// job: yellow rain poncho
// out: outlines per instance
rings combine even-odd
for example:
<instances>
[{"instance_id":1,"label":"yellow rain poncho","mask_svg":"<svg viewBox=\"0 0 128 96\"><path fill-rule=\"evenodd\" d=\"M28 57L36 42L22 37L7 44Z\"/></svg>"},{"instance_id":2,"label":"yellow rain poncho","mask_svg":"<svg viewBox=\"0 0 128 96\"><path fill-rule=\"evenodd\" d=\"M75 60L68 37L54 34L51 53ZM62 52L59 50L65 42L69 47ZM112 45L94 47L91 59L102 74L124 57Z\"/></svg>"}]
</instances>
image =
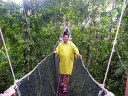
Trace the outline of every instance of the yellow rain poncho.
<instances>
[{"instance_id":1,"label":"yellow rain poncho","mask_svg":"<svg viewBox=\"0 0 128 96\"><path fill-rule=\"evenodd\" d=\"M65 74L70 74L71 75L73 67L74 59L74 52L75 54L76 59L77 57L77 56L79 53L78 49L73 42L69 41L68 40L67 44L65 44L62 42L60 42L56 49L57 53L58 56L59 54L60 61L59 65L59 69L60 73Z\"/></svg>"}]
</instances>

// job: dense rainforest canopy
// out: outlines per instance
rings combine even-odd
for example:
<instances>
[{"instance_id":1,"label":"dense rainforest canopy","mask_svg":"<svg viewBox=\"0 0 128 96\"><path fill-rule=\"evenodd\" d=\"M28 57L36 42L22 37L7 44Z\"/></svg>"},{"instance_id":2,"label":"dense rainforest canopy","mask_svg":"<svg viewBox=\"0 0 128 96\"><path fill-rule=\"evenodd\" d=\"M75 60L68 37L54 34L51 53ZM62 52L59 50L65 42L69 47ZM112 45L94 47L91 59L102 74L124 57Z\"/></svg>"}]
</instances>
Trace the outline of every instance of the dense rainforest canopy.
<instances>
[{"instance_id":1,"label":"dense rainforest canopy","mask_svg":"<svg viewBox=\"0 0 128 96\"><path fill-rule=\"evenodd\" d=\"M20 79L22 77L34 68L44 57L53 52L53 50L58 39L61 35L65 27L65 23L68 22L68 25L71 31L72 40L76 45L79 49L80 53L82 54L84 63L87 68L96 81L102 84L104 79L105 74L113 43L117 29L118 24L124 0L23 0L23 4L17 4L14 2L9 0L6 2L0 0L0 26L3 33L8 51L12 64L16 78L16 79ZM105 85L106 88L117 96L124 96L125 92L126 81L128 70L128 2L126 2L125 8L121 23L117 40L109 71ZM14 83L13 77L10 68L2 41L0 36L0 93L4 92L8 87Z\"/></svg>"}]
</instances>

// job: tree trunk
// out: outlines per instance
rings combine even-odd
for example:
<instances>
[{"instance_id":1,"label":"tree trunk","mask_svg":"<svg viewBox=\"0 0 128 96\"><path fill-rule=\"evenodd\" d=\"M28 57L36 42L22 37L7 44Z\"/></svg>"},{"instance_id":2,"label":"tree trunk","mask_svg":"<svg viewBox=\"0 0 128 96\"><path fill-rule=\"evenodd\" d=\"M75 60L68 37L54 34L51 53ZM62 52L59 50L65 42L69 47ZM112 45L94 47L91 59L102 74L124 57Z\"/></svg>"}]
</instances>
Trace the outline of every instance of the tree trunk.
<instances>
[{"instance_id":1,"label":"tree trunk","mask_svg":"<svg viewBox=\"0 0 128 96\"><path fill-rule=\"evenodd\" d=\"M24 57L24 64L26 67L27 69L29 65L28 63L29 61L25 58L28 56L29 52L28 53L27 48L25 48L23 49ZM28 13L29 8L27 4L28 1L27 0L23 0L23 7L24 5L23 10L24 10L23 13L24 16L27 16L27 11ZM28 38L30 37L27 35L29 35L27 30L25 31L24 32L24 41ZM24 29L27 29L27 23L25 19L24 22L25 22Z\"/></svg>"},{"instance_id":2,"label":"tree trunk","mask_svg":"<svg viewBox=\"0 0 128 96\"><path fill-rule=\"evenodd\" d=\"M111 39L113 37L110 35L112 30L112 24L109 30L108 40L109 39Z\"/></svg>"}]
</instances>

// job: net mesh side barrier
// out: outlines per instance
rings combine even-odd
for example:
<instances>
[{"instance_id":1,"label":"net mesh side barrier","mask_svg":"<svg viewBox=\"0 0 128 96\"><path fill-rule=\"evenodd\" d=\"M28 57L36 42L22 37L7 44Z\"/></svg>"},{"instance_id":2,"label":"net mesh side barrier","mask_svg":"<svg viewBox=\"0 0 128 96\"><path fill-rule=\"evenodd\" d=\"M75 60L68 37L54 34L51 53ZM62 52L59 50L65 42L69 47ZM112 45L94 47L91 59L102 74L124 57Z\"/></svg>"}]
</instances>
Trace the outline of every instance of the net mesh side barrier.
<instances>
[{"instance_id":1,"label":"net mesh side barrier","mask_svg":"<svg viewBox=\"0 0 128 96\"><path fill-rule=\"evenodd\" d=\"M56 95L57 87L57 82L58 84L57 80L58 82L57 77L58 77L56 73L57 73L55 69L55 63L54 54L52 54L48 56L39 63L30 73L31 74L29 74L22 78L21 79L17 85L18 85L18 88L16 88L16 93L17 95L15 96L20 96L18 95L23 96L54 96ZM21 94L18 94L18 90L19 92Z\"/></svg>"},{"instance_id":2,"label":"net mesh side barrier","mask_svg":"<svg viewBox=\"0 0 128 96\"><path fill-rule=\"evenodd\" d=\"M16 89L16 96L57 96L57 90L59 78L59 69L58 71L59 63L59 57L56 57L56 61L54 54L52 54L48 56L43 60L27 75L19 80L18 87ZM99 96L104 96L104 94L106 94L105 90L100 87L93 79L87 70L84 66L82 62L83 61L79 59L75 59L74 63L74 67L73 70L69 84L70 88L70 96L98 96L100 90L103 91L101 95ZM19 94L18 92L19 90Z\"/></svg>"},{"instance_id":3,"label":"net mesh side barrier","mask_svg":"<svg viewBox=\"0 0 128 96\"><path fill-rule=\"evenodd\" d=\"M73 70L71 78L70 83L71 96L105 96L103 95L107 94L107 92L99 86L99 85L92 77L88 71L85 67L81 59L75 59L74 64ZM99 92L101 92L101 95L99 95Z\"/></svg>"}]
</instances>

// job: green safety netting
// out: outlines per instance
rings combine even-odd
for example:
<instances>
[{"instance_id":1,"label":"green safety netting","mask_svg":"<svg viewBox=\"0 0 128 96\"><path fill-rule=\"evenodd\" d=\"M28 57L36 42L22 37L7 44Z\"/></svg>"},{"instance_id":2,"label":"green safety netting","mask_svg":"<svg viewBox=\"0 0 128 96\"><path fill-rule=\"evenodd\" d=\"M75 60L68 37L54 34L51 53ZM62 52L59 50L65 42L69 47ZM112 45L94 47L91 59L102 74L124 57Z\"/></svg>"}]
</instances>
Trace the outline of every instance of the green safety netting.
<instances>
[{"instance_id":1,"label":"green safety netting","mask_svg":"<svg viewBox=\"0 0 128 96\"><path fill-rule=\"evenodd\" d=\"M17 92L17 96L21 95L22 96L55 96L57 89L56 91L57 87L57 83L58 79L57 73L55 69L55 62L54 55L52 54L48 56L39 63L31 72L24 77L19 80L20 82L19 81L18 86L16 90Z\"/></svg>"},{"instance_id":2,"label":"green safety netting","mask_svg":"<svg viewBox=\"0 0 128 96\"><path fill-rule=\"evenodd\" d=\"M55 58L54 54L51 54L44 59L28 74L22 78L21 78L17 84L16 91L17 96L57 96L58 93L57 88L58 90L59 74L59 59L57 56L55 60ZM75 59L74 63L74 67L73 70L69 84L70 96L98 96L98 94L102 91L102 94L100 95L99 96L104 96L106 93L105 89L101 88L98 84L91 76L87 70L84 66L82 60L80 59Z\"/></svg>"},{"instance_id":3,"label":"green safety netting","mask_svg":"<svg viewBox=\"0 0 128 96\"><path fill-rule=\"evenodd\" d=\"M74 66L71 78L70 83L71 96L103 96L108 93L106 92L108 91L106 91L100 87L100 86L92 77L89 73L88 71L85 67L82 61L83 60L77 59L75 59L74 64ZM101 91L101 95L100 93Z\"/></svg>"}]
</instances>

